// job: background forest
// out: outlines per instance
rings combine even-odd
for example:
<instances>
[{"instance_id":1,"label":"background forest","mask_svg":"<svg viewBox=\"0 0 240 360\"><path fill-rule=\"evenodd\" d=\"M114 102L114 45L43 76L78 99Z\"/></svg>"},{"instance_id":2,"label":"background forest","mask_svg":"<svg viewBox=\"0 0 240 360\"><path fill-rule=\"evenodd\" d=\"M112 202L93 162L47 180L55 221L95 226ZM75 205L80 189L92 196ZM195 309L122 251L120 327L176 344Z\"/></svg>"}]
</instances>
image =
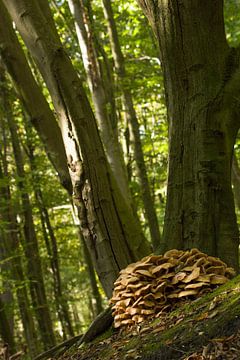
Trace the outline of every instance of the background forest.
<instances>
[{"instance_id":1,"label":"background forest","mask_svg":"<svg viewBox=\"0 0 240 360\"><path fill-rule=\"evenodd\" d=\"M101 285L97 275L100 266L90 255L83 236L86 229L80 226L82 219L81 206L77 207L79 199L78 194L72 199L71 188L64 173L63 158L56 158L54 147L58 141L57 130L46 122L38 120L39 112L44 119L56 116L58 111L51 97L32 54L14 25L15 39L11 32L12 22L3 4L0 0L0 340L9 344L12 353L25 348L29 358L70 337L84 332L95 317L107 306L111 291L107 280ZM139 219L143 235L147 240L147 253L157 249L163 228L167 186L168 156L168 125L165 101L163 77L157 41L142 10L135 0L93 0L50 0L49 4L58 33L80 79L96 116L101 138L110 167L126 201L131 200L131 211ZM240 1L228 0L225 4L225 28L229 45L236 46L240 45ZM238 136L234 147L235 151L232 168L232 184L237 215L240 216L240 169L238 163L240 155L240 140ZM21 48L34 78L28 77L26 68L11 63ZM15 52L5 51L8 40ZM99 185L98 192L104 198L104 188ZM68 158L69 166L75 166L73 160ZM89 141L95 144L94 134ZM40 95L35 87L36 83L40 89ZM101 178L101 171L97 171L97 177ZM100 155L96 162L101 163L102 159ZM49 17L49 28L53 25ZM139 256L144 255L145 251L139 252ZM127 216L126 222L133 218ZM46 61L42 57L43 67ZM126 264L132 261L130 256Z\"/></svg>"}]
</instances>

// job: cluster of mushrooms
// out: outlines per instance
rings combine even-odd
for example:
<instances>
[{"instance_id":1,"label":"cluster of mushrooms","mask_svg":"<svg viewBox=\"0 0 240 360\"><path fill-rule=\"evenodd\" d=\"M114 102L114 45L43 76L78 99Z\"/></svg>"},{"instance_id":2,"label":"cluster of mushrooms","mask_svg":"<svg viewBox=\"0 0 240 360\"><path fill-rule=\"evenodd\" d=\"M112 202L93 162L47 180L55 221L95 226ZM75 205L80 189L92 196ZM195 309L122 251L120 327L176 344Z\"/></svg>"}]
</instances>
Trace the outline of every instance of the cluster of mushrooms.
<instances>
[{"instance_id":1,"label":"cluster of mushrooms","mask_svg":"<svg viewBox=\"0 0 240 360\"><path fill-rule=\"evenodd\" d=\"M177 302L190 299L195 299L205 293L226 282L230 279L235 276L235 271L218 258L207 255L195 248L188 251L172 250L168 251L163 255L150 255L135 263L131 264L124 269L120 271L120 275L114 284L114 288L113 295L110 301L113 305L114 326L117 328L122 327L130 327L143 321L150 317L158 317L164 311L170 308Z\"/></svg>"}]
</instances>

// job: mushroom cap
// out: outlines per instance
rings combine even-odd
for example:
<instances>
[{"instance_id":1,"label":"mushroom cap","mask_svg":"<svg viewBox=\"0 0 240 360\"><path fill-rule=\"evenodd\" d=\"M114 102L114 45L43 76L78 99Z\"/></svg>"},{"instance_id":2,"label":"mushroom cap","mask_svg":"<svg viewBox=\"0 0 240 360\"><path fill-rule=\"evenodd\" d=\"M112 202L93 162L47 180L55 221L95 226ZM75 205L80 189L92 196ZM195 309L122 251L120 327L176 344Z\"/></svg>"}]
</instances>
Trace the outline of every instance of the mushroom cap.
<instances>
[{"instance_id":1,"label":"mushroom cap","mask_svg":"<svg viewBox=\"0 0 240 360\"><path fill-rule=\"evenodd\" d=\"M152 274L156 274L161 272L165 270L167 270L175 266L173 264L169 262L166 262L164 263L160 265L159 265L152 270Z\"/></svg>"},{"instance_id":2,"label":"mushroom cap","mask_svg":"<svg viewBox=\"0 0 240 360\"><path fill-rule=\"evenodd\" d=\"M235 271L219 259L209 256L194 248L190 250L185 251L173 249L168 251L163 255L157 255L151 254L139 261L129 265L124 269L120 271L119 277L115 280L113 295L110 301L112 305L114 320L114 326L117 328L122 327L129 328L133 325L141 322L149 317L158 316L172 308L177 303L185 302L196 298L222 284L223 284L235 275Z\"/></svg>"},{"instance_id":3,"label":"mushroom cap","mask_svg":"<svg viewBox=\"0 0 240 360\"><path fill-rule=\"evenodd\" d=\"M200 288L204 286L205 286L209 285L205 282L196 282L198 283L194 283L186 285L185 287L186 291L188 289L195 289Z\"/></svg>"},{"instance_id":4,"label":"mushroom cap","mask_svg":"<svg viewBox=\"0 0 240 360\"><path fill-rule=\"evenodd\" d=\"M200 269L198 266L196 269L195 267L189 275L188 275L182 280L184 283L188 283L198 278L200 274Z\"/></svg>"},{"instance_id":5,"label":"mushroom cap","mask_svg":"<svg viewBox=\"0 0 240 360\"><path fill-rule=\"evenodd\" d=\"M186 272L182 271L180 272L178 272L173 278L171 282L171 284L175 285L176 284L183 280L185 280L183 279L187 276Z\"/></svg>"},{"instance_id":6,"label":"mushroom cap","mask_svg":"<svg viewBox=\"0 0 240 360\"><path fill-rule=\"evenodd\" d=\"M212 275L211 278L210 282L212 283L210 284L216 285L223 284L227 282L228 280L228 278L222 275Z\"/></svg>"},{"instance_id":7,"label":"mushroom cap","mask_svg":"<svg viewBox=\"0 0 240 360\"><path fill-rule=\"evenodd\" d=\"M148 270L142 269L139 269L135 270L135 273L146 276L147 277L153 278L154 277L152 273Z\"/></svg>"},{"instance_id":8,"label":"mushroom cap","mask_svg":"<svg viewBox=\"0 0 240 360\"><path fill-rule=\"evenodd\" d=\"M197 295L198 293L199 292L195 289L191 289L189 290L185 290L181 291L178 295L178 298L185 297L192 295Z\"/></svg>"}]
</instances>

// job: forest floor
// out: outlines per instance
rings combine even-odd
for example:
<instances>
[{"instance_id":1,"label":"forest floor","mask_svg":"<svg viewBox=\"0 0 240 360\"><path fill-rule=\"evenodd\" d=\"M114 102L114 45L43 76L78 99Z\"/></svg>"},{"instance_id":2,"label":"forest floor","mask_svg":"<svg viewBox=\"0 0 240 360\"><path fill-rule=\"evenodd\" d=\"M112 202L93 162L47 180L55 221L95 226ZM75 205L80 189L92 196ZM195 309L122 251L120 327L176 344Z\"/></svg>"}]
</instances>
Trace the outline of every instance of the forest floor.
<instances>
[{"instance_id":1,"label":"forest floor","mask_svg":"<svg viewBox=\"0 0 240 360\"><path fill-rule=\"evenodd\" d=\"M79 348L75 345L62 355L54 358L60 360L131 360L135 359L148 360L155 360L159 359L168 360L225 360L240 359L240 275L212 292L196 300L187 302L179 307L168 313L163 314L160 318L145 322L126 331L118 331L111 328L107 332L88 344L83 344Z\"/></svg>"}]
</instances>

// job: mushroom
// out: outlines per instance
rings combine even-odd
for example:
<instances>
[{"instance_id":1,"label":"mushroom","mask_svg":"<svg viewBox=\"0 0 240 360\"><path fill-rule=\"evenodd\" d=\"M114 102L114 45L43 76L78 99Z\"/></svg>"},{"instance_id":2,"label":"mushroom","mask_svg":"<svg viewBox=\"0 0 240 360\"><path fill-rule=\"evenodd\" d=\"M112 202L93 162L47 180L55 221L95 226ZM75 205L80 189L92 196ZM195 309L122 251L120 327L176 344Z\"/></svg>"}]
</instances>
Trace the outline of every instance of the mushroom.
<instances>
[{"instance_id":1,"label":"mushroom","mask_svg":"<svg viewBox=\"0 0 240 360\"><path fill-rule=\"evenodd\" d=\"M158 317L178 304L185 302L198 297L231 279L235 275L235 271L219 259L205 254L194 248L190 250L185 251L173 249L168 251L163 255L156 255L152 254L135 263L129 265L124 269L120 271L118 279L115 280L113 295L110 302L113 306L114 325L116 328L123 327L128 328L143 321L149 317Z\"/></svg>"}]
</instances>

